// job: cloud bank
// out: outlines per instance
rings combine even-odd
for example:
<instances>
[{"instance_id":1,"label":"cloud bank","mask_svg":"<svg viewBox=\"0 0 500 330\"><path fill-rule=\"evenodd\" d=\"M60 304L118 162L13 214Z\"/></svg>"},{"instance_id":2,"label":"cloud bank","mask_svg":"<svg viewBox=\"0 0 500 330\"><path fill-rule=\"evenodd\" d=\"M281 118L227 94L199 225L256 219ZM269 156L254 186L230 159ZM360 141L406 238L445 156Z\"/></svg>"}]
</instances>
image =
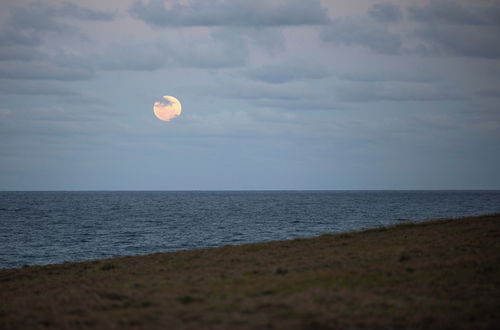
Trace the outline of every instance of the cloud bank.
<instances>
[{"instance_id":1,"label":"cloud bank","mask_svg":"<svg viewBox=\"0 0 500 330\"><path fill-rule=\"evenodd\" d=\"M329 20L326 11L321 5L320 0L255 0L251 1L243 0L214 0L194 1L187 4L177 1L171 1L167 7L164 0L150 0L146 2L136 1L131 5L129 12L132 16L143 21L152 26L157 27L180 26L282 26L318 24L326 24Z\"/></svg>"},{"instance_id":2,"label":"cloud bank","mask_svg":"<svg viewBox=\"0 0 500 330\"><path fill-rule=\"evenodd\" d=\"M243 189L251 187L257 189L362 189L499 188L500 94L500 4L496 1L437 0L400 2L395 0L353 1L295 0L118 0L81 2L16 0L0 2L0 180L3 189ZM185 111L180 119L166 125L154 116L154 99L166 93L180 98ZM178 113L165 111L173 106L164 100L155 104L171 120ZM166 174L164 164L173 169Z\"/></svg>"}]
</instances>

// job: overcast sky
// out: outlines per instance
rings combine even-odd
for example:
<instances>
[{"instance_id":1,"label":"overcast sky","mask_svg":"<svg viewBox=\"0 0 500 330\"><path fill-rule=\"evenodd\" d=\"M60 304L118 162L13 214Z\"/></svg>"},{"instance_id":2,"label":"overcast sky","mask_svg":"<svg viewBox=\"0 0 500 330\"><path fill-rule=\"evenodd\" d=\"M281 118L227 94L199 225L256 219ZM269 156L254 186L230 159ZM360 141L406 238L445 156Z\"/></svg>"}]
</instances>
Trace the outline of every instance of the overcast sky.
<instances>
[{"instance_id":1,"label":"overcast sky","mask_svg":"<svg viewBox=\"0 0 500 330\"><path fill-rule=\"evenodd\" d=\"M500 189L500 1L416 0L378 2L363 0L143 0L34 1L6 0L0 2L0 190L131 190L308 189ZM164 95L174 95L183 105L182 115L170 122L159 121L153 114L153 104Z\"/></svg>"}]
</instances>

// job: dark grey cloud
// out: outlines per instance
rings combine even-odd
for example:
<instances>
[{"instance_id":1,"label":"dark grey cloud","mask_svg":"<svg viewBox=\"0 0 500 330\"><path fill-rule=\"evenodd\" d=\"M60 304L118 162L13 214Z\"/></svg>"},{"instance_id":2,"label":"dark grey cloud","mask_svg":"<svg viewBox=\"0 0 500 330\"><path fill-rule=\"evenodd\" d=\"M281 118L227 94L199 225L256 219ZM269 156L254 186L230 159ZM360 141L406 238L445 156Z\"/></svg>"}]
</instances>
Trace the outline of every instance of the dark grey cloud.
<instances>
[{"instance_id":1,"label":"dark grey cloud","mask_svg":"<svg viewBox=\"0 0 500 330\"><path fill-rule=\"evenodd\" d=\"M24 107L17 107L13 110L4 111L3 117L1 110L0 133L2 137L12 137L19 142L23 141L28 142L25 147L33 147L33 143L29 143L29 140L52 139L52 138L59 139L62 137L69 139L73 139L80 136L92 138L98 135L100 140L106 131L106 121L109 131L109 119L118 115L97 106L97 108L87 104L82 104L77 107L63 106L46 106ZM4 144L0 147L4 148L8 146Z\"/></svg>"},{"instance_id":2,"label":"dark grey cloud","mask_svg":"<svg viewBox=\"0 0 500 330\"><path fill-rule=\"evenodd\" d=\"M0 29L0 74L3 79L24 80L56 80L67 81L84 80L93 78L95 74L89 60L84 58L78 58L64 54L61 50L46 46L48 40L53 42L58 38L79 36L81 40L85 40L85 36L78 28L71 24L71 20L96 21L109 21L115 18L115 13L91 9L69 2L64 2L60 4L51 4L40 2L32 2L23 6L15 5L9 8L6 18Z\"/></svg>"},{"instance_id":3,"label":"dark grey cloud","mask_svg":"<svg viewBox=\"0 0 500 330\"><path fill-rule=\"evenodd\" d=\"M433 0L421 6L410 6L406 9L408 18L416 25L406 25L408 29L395 33L387 23L403 19L399 6L387 3L374 4L366 16L352 17L345 17L335 20L322 30L322 41L348 46L359 46L367 48L377 53L394 55L413 54L424 56L453 56L495 59L500 57L500 2L465 2L446 0Z\"/></svg>"},{"instance_id":4,"label":"dark grey cloud","mask_svg":"<svg viewBox=\"0 0 500 330\"><path fill-rule=\"evenodd\" d=\"M8 21L8 25L20 29L30 29L56 31L61 31L62 28L66 28L70 25L58 21L59 18L65 18L93 21L110 21L114 19L117 14L110 12L93 10L93 9L82 7L73 3L65 2L60 5L51 5L38 2L33 2L23 7L14 7L10 8L10 13Z\"/></svg>"},{"instance_id":5,"label":"dark grey cloud","mask_svg":"<svg viewBox=\"0 0 500 330\"><path fill-rule=\"evenodd\" d=\"M0 65L0 77L5 79L24 80L53 80L70 81L85 80L93 78L96 75L92 68L81 65L74 64L70 65L60 65L56 62L30 62L29 64L22 62L2 62Z\"/></svg>"},{"instance_id":6,"label":"dark grey cloud","mask_svg":"<svg viewBox=\"0 0 500 330\"><path fill-rule=\"evenodd\" d=\"M297 112L301 113L305 111L328 111L339 108L340 103L335 100L333 96L333 92L335 88L333 84L334 79L324 78L321 80L293 80L286 83L271 83L259 80L243 80L239 79L219 80L217 85L210 91L211 95L219 95L225 98L242 101L251 106L251 112L257 111L261 108L264 112L278 110L295 115ZM347 108L343 104L342 107Z\"/></svg>"},{"instance_id":7,"label":"dark grey cloud","mask_svg":"<svg viewBox=\"0 0 500 330\"><path fill-rule=\"evenodd\" d=\"M164 47L166 54L170 54L173 65L185 67L204 68L216 68L239 67L243 66L246 62L249 51L245 40L230 31L223 29L213 31L207 36L187 38L177 38L168 42Z\"/></svg>"},{"instance_id":8,"label":"dark grey cloud","mask_svg":"<svg viewBox=\"0 0 500 330\"><path fill-rule=\"evenodd\" d=\"M65 2L59 5L48 4L40 2L32 2L24 6L13 6L9 8L7 17L4 22L0 27L0 61L22 61L49 60L47 55L39 49L44 44L44 40L48 37L74 36L78 36L82 39L86 38L84 34L80 32L78 28L68 23L68 19L82 20L87 21L109 21L114 19L115 13L94 10L89 8L82 7L73 3ZM38 72L29 73L30 67L22 68L16 64L11 64L15 67L9 68L2 67L1 70L7 77L24 79L32 77L38 79L43 76L55 76L66 77L78 75L79 74L62 74L46 72ZM43 67L45 64L37 65ZM17 77L15 72L19 72Z\"/></svg>"},{"instance_id":9,"label":"dark grey cloud","mask_svg":"<svg viewBox=\"0 0 500 330\"><path fill-rule=\"evenodd\" d=\"M34 47L30 46L18 45L20 46L14 46L0 47L0 61L30 61L46 59L48 56L43 52L39 50Z\"/></svg>"},{"instance_id":10,"label":"dark grey cloud","mask_svg":"<svg viewBox=\"0 0 500 330\"><path fill-rule=\"evenodd\" d=\"M255 0L251 1L243 0L227 0L223 1L213 0L194 1L188 4L183 4L178 1L173 1L169 6L165 6L165 0L149 0L148 2L136 1L131 5L129 12L132 16L143 21L152 26L158 27L177 26L281 26L315 24L326 24L329 20L326 11L321 5L319 0Z\"/></svg>"},{"instance_id":11,"label":"dark grey cloud","mask_svg":"<svg viewBox=\"0 0 500 330\"><path fill-rule=\"evenodd\" d=\"M52 7L52 13L57 16L72 18L83 20L96 21L109 21L114 20L116 16L116 12L106 11L101 11L83 7L80 7L79 5L69 2L63 2L60 7Z\"/></svg>"},{"instance_id":12,"label":"dark grey cloud","mask_svg":"<svg viewBox=\"0 0 500 330\"><path fill-rule=\"evenodd\" d=\"M219 31L223 31L224 34L234 36L231 38L241 39L248 45L264 51L273 55L285 50L285 38L282 31L279 27L268 26L262 27L232 27L223 27L219 28Z\"/></svg>"},{"instance_id":13,"label":"dark grey cloud","mask_svg":"<svg viewBox=\"0 0 500 330\"><path fill-rule=\"evenodd\" d=\"M285 111L288 113L293 113L305 111L329 111L341 109L346 110L346 106L343 104L332 98L318 98L312 97L310 98L303 96L299 97L287 98L266 98L254 100L252 104L262 107L267 107L271 109L280 109ZM327 132L321 132L327 134Z\"/></svg>"},{"instance_id":14,"label":"dark grey cloud","mask_svg":"<svg viewBox=\"0 0 500 330\"><path fill-rule=\"evenodd\" d=\"M257 81L247 80L249 81L231 80L224 83L220 86L220 90L216 91L216 93L228 98L242 99L254 102L258 100L286 100L291 101L300 99L301 95L309 95L308 91L302 90L296 87L291 87L279 84L270 84Z\"/></svg>"},{"instance_id":15,"label":"dark grey cloud","mask_svg":"<svg viewBox=\"0 0 500 330\"><path fill-rule=\"evenodd\" d=\"M491 29L479 26L470 26L462 25L462 26L442 24L432 24L420 28L415 34L421 38L422 42L416 50L419 54L433 56L437 55L460 56L468 57L489 58L491 59L500 58L500 35Z\"/></svg>"},{"instance_id":16,"label":"dark grey cloud","mask_svg":"<svg viewBox=\"0 0 500 330\"><path fill-rule=\"evenodd\" d=\"M500 98L500 87L496 87L492 88L482 89L476 92L477 95L481 97L492 98Z\"/></svg>"},{"instance_id":17,"label":"dark grey cloud","mask_svg":"<svg viewBox=\"0 0 500 330\"><path fill-rule=\"evenodd\" d=\"M148 41L132 40L123 40L119 43L110 44L101 52L92 56L90 60L97 68L108 71L154 71L167 67L183 67L207 69L240 67L244 65L248 56L248 43L253 41L253 36L242 35L229 29L213 29L210 33L199 35L170 35Z\"/></svg>"},{"instance_id":18,"label":"dark grey cloud","mask_svg":"<svg viewBox=\"0 0 500 330\"><path fill-rule=\"evenodd\" d=\"M433 0L424 6L412 6L408 8L408 15L410 19L421 24L414 34L419 37L422 42L415 50L420 54L433 56L438 55L489 58L500 58L500 2L483 3L475 2L464 2L444 0Z\"/></svg>"},{"instance_id":19,"label":"dark grey cloud","mask_svg":"<svg viewBox=\"0 0 500 330\"><path fill-rule=\"evenodd\" d=\"M375 22L369 19L359 19L347 17L335 20L322 31L321 37L323 41L350 46L363 46L375 52L385 54L399 54L402 50L402 43L401 36L391 32L383 25Z\"/></svg>"},{"instance_id":20,"label":"dark grey cloud","mask_svg":"<svg viewBox=\"0 0 500 330\"><path fill-rule=\"evenodd\" d=\"M16 80L0 79L0 94L7 95L55 95L60 96L77 95L78 93L56 82L41 81L22 81Z\"/></svg>"},{"instance_id":21,"label":"dark grey cloud","mask_svg":"<svg viewBox=\"0 0 500 330\"><path fill-rule=\"evenodd\" d=\"M130 41L126 43L108 45L110 46L99 54L95 55L93 59L98 67L104 70L113 71L127 70L128 71L151 71L159 69L165 65L169 58L169 53L162 50L157 43L147 43L135 41Z\"/></svg>"},{"instance_id":22,"label":"dark grey cloud","mask_svg":"<svg viewBox=\"0 0 500 330\"><path fill-rule=\"evenodd\" d=\"M399 6L389 3L380 3L378 4L374 4L370 10L369 15L376 20L382 22L394 22L398 21L402 19L402 13Z\"/></svg>"},{"instance_id":23,"label":"dark grey cloud","mask_svg":"<svg viewBox=\"0 0 500 330\"><path fill-rule=\"evenodd\" d=\"M26 46L30 46L39 45L41 41L39 33L32 31L28 32L15 28L11 27L7 27L3 26L5 27L0 27L0 47L6 47L18 45Z\"/></svg>"},{"instance_id":24,"label":"dark grey cloud","mask_svg":"<svg viewBox=\"0 0 500 330\"><path fill-rule=\"evenodd\" d=\"M32 44L39 43L43 33L53 33L65 35L79 35L84 38L84 35L73 25L61 20L64 19L70 19L88 21L111 21L116 17L115 13L94 10L89 8L82 7L73 3L65 2L59 5L46 4L41 2L32 2L25 6L14 6L10 8L8 17L5 25L1 30L7 30L7 35L10 39L4 38L16 44L28 42ZM2 38L0 35L0 46Z\"/></svg>"},{"instance_id":25,"label":"dark grey cloud","mask_svg":"<svg viewBox=\"0 0 500 330\"><path fill-rule=\"evenodd\" d=\"M369 102L388 101L392 102L413 101L440 101L459 100L463 97L445 87L433 84L417 83L385 82L370 83L355 82L351 83L345 83L338 86L333 90L338 101L349 102Z\"/></svg>"},{"instance_id":26,"label":"dark grey cloud","mask_svg":"<svg viewBox=\"0 0 500 330\"><path fill-rule=\"evenodd\" d=\"M25 7L12 7L9 13L9 17L7 21L7 25L16 29L38 33L42 31L47 31L65 33L71 31L75 31L75 28L68 24L57 20L58 16L54 12L52 6L43 5L42 3L32 3Z\"/></svg>"},{"instance_id":27,"label":"dark grey cloud","mask_svg":"<svg viewBox=\"0 0 500 330\"><path fill-rule=\"evenodd\" d=\"M274 55L285 50L285 39L281 29L274 27L220 27L211 29L205 34L190 34L181 31L177 34L167 34L150 41L131 40L129 39L108 45L103 51L93 56L93 62L100 68L104 70L115 71L123 70L128 71L153 71L166 67L184 67L208 69L217 68L232 68L244 66L251 51L263 51L268 54Z\"/></svg>"},{"instance_id":28,"label":"dark grey cloud","mask_svg":"<svg viewBox=\"0 0 500 330\"><path fill-rule=\"evenodd\" d=\"M87 105L99 106L101 111L103 106L108 108L114 102L110 102L109 99L104 98L96 96L84 94L77 92L76 93L60 94L58 101L60 105L68 106L72 106L77 103L80 106L89 106Z\"/></svg>"},{"instance_id":29,"label":"dark grey cloud","mask_svg":"<svg viewBox=\"0 0 500 330\"><path fill-rule=\"evenodd\" d=\"M357 82L419 82L424 83L435 82L440 79L428 69L426 70L421 69L417 71L412 70L415 68L408 68L405 70L399 67L393 67L393 68L381 70L369 70L365 68L363 71L356 71L342 72L337 74L337 77L341 79L341 80Z\"/></svg>"},{"instance_id":30,"label":"dark grey cloud","mask_svg":"<svg viewBox=\"0 0 500 330\"><path fill-rule=\"evenodd\" d=\"M78 111L75 109L67 107L55 106L50 107L43 107L27 108L13 112L10 112L9 115L18 119L28 120L34 122L44 121L50 123L73 121L97 121L102 115L102 111L94 112L88 112Z\"/></svg>"},{"instance_id":31,"label":"dark grey cloud","mask_svg":"<svg viewBox=\"0 0 500 330\"><path fill-rule=\"evenodd\" d=\"M409 18L416 21L427 23L443 23L469 25L500 25L500 2L494 1L483 4L477 1L470 1L462 3L455 0L432 0L424 6L410 6L408 9Z\"/></svg>"},{"instance_id":32,"label":"dark grey cloud","mask_svg":"<svg viewBox=\"0 0 500 330\"><path fill-rule=\"evenodd\" d=\"M277 84L300 80L319 79L327 77L329 74L328 70L322 66L311 63L295 63L291 65L276 64L278 65L266 65L248 70L247 74L250 79L262 81L269 83Z\"/></svg>"}]
</instances>

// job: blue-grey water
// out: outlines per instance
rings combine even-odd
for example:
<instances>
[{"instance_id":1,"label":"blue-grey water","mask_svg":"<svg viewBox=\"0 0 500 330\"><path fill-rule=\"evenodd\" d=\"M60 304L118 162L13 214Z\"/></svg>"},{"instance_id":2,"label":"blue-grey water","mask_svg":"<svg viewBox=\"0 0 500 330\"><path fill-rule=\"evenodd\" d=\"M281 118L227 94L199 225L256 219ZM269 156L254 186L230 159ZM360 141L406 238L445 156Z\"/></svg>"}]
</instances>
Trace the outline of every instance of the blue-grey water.
<instances>
[{"instance_id":1,"label":"blue-grey water","mask_svg":"<svg viewBox=\"0 0 500 330\"><path fill-rule=\"evenodd\" d=\"M78 261L108 257L210 247L315 236L325 232L335 233L388 225L409 221L418 221L431 218L456 217L500 212L500 191L262 191L241 192L0 192L0 268L12 268L27 264L32 265Z\"/></svg>"}]
</instances>

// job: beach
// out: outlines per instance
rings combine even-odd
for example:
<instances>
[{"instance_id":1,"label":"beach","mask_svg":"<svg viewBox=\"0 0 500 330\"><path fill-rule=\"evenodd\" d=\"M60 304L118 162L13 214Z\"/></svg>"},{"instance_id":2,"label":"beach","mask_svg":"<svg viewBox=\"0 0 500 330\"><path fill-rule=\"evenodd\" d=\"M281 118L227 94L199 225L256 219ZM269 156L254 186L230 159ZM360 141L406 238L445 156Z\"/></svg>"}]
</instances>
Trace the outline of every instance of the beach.
<instances>
[{"instance_id":1,"label":"beach","mask_svg":"<svg viewBox=\"0 0 500 330\"><path fill-rule=\"evenodd\" d=\"M500 214L484 216L410 223L355 232L323 235L313 238L144 255L138 256L0 270L0 329L42 329L50 328L81 329L378 329L402 328L419 329L490 329L500 327Z\"/></svg>"}]
</instances>

